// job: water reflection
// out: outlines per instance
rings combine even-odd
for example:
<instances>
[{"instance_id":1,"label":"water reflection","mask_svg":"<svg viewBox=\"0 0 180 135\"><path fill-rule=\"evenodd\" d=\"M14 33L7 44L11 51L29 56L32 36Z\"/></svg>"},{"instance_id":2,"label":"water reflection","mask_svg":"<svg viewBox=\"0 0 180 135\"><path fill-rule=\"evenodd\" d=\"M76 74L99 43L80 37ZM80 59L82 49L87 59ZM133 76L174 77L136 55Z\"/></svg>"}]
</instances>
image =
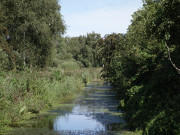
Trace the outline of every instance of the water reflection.
<instances>
[{"instance_id":1,"label":"water reflection","mask_svg":"<svg viewBox=\"0 0 180 135\"><path fill-rule=\"evenodd\" d=\"M115 131L119 129L119 128L123 128L124 124L126 123L121 116L122 112L123 111L118 111L117 108L119 101L117 97L116 98L116 93L114 92L109 84L109 83L98 82L94 82L91 84L87 85L83 92L82 91L83 94L81 95L75 100L70 103L60 105L59 107L51 111L49 111L48 115L38 117L34 118L36 124L33 124L32 128L33 127L37 129L40 128L46 129L57 133L60 134L68 134L72 133L73 135L80 134L91 134L93 131L93 134L98 134L98 133L102 134L104 133L106 135L107 132Z\"/></svg>"},{"instance_id":2,"label":"water reflection","mask_svg":"<svg viewBox=\"0 0 180 135\"><path fill-rule=\"evenodd\" d=\"M84 115L78 115L70 114L70 115L63 117L59 116L54 122L54 130L60 131L63 130L90 130L99 131L103 130L104 132L105 128L104 125L103 125L99 122Z\"/></svg>"},{"instance_id":3,"label":"water reflection","mask_svg":"<svg viewBox=\"0 0 180 135\"><path fill-rule=\"evenodd\" d=\"M55 119L54 124L54 130L60 131L69 130L83 130L104 131L114 131L118 129L118 128L122 128L125 123L125 121L120 117L123 112L117 110L117 106L119 102L119 101L116 96L116 94L108 83L97 82L93 82L92 84L87 85L85 89L84 90L84 94L82 95L74 101L75 106L74 104L72 111L71 111L67 113L63 116L59 116ZM66 110L65 108L62 110Z\"/></svg>"}]
</instances>

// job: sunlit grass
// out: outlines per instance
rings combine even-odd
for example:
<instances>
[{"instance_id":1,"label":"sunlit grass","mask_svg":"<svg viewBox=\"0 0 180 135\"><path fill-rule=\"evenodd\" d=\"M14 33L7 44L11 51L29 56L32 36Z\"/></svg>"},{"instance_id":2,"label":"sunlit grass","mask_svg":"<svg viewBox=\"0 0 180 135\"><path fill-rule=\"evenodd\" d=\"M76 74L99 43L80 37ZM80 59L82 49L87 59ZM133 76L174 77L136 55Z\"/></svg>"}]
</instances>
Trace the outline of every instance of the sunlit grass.
<instances>
[{"instance_id":1,"label":"sunlit grass","mask_svg":"<svg viewBox=\"0 0 180 135\"><path fill-rule=\"evenodd\" d=\"M121 131L115 134L116 135L142 135L142 132L141 131L137 132L124 131Z\"/></svg>"},{"instance_id":2,"label":"sunlit grass","mask_svg":"<svg viewBox=\"0 0 180 135\"><path fill-rule=\"evenodd\" d=\"M56 69L52 69L41 71L35 71L29 70L18 73L16 72L7 72L0 71L0 129L1 132L9 130L9 127L17 127L21 123L25 121L33 115L41 112L45 109L54 107L67 100L70 100L73 96L80 92L82 88L85 84L84 85L83 79L89 81L93 79L97 79L100 75L99 74L100 69L88 69L66 70L58 68Z\"/></svg>"}]
</instances>

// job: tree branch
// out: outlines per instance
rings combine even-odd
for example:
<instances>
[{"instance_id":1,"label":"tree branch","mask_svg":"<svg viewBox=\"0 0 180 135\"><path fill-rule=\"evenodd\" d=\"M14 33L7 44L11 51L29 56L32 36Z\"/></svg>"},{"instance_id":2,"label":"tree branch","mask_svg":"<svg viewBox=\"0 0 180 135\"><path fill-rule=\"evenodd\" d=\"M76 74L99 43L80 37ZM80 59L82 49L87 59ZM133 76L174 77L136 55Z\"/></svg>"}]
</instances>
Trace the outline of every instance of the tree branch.
<instances>
[{"instance_id":1,"label":"tree branch","mask_svg":"<svg viewBox=\"0 0 180 135\"><path fill-rule=\"evenodd\" d=\"M168 45L166 44L168 43L165 43L168 50L168 58L172 65L177 71L180 76L180 70L173 62L171 58L170 50Z\"/></svg>"}]
</instances>

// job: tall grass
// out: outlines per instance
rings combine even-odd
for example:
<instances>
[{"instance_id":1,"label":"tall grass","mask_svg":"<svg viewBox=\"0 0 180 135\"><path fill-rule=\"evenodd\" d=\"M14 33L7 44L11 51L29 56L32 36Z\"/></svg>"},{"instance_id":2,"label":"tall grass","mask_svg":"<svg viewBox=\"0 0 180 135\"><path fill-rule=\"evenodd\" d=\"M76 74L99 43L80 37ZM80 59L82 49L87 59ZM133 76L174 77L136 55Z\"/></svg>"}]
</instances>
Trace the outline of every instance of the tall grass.
<instances>
[{"instance_id":1,"label":"tall grass","mask_svg":"<svg viewBox=\"0 0 180 135\"><path fill-rule=\"evenodd\" d=\"M29 70L22 72L16 73L18 72L11 72L5 73L7 72L0 71L0 131L2 131L8 127L15 127L19 125L17 124L34 113L39 113L42 109L51 107L55 105L56 103L68 98L73 95L79 92L82 87L83 87L85 78L88 81L94 79L96 79L101 76L99 75L100 69L70 69L66 70L62 68L57 68L49 70L41 71L35 71Z\"/></svg>"}]
</instances>

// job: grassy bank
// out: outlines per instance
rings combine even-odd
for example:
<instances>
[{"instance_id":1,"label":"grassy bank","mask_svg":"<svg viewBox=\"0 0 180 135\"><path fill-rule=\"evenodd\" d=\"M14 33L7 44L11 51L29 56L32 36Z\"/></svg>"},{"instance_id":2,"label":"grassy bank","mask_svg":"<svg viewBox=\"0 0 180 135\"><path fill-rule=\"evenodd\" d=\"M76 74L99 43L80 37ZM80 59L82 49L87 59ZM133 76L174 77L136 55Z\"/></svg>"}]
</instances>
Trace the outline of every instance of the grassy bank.
<instances>
[{"instance_id":1,"label":"grassy bank","mask_svg":"<svg viewBox=\"0 0 180 135\"><path fill-rule=\"evenodd\" d=\"M39 113L43 109L52 107L59 102L66 99L79 92L82 87L83 87L85 83L93 79L96 79L100 77L99 73L100 69L68 69L64 68L60 68L52 69L41 71L36 71L28 70L21 72L6 72L0 71L0 128L1 133L9 127L17 127L18 123L29 117L33 114Z\"/></svg>"}]
</instances>

